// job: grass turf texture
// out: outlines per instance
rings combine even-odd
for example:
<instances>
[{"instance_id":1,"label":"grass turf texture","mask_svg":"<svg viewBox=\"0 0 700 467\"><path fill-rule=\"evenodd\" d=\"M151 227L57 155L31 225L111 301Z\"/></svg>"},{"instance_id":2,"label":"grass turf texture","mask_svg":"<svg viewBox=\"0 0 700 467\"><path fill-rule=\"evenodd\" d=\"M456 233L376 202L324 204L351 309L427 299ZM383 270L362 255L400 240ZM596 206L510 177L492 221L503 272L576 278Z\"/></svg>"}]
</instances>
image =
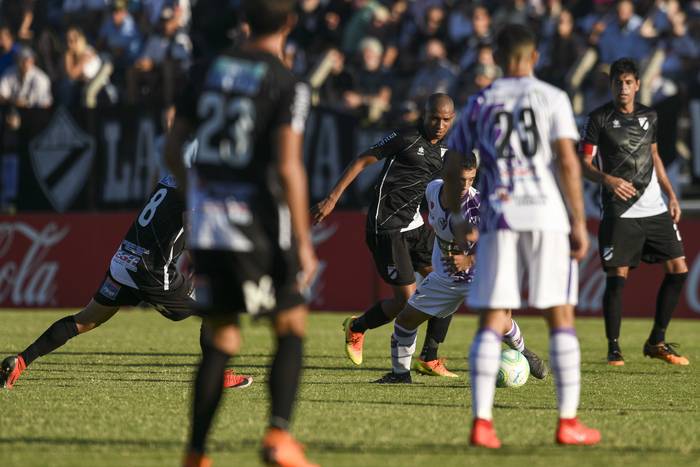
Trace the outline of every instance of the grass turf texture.
<instances>
[{"instance_id":1,"label":"grass turf texture","mask_svg":"<svg viewBox=\"0 0 700 467\"><path fill-rule=\"evenodd\" d=\"M580 319L577 326L582 348L583 389L580 418L603 432L603 442L597 447L557 447L553 442L556 413L553 380L538 381L532 378L521 388L496 390L495 424L505 447L494 453L468 447L470 393L465 355L475 329L474 316L457 316L440 353L449 358L448 367L460 375L459 380L414 376L414 385L377 385L369 383L389 369L389 325L369 332L365 342L365 363L356 368L344 357L341 324L345 315L315 313L310 317L303 382L293 428L294 435L307 445L309 457L325 466L450 466L497 465L501 466L698 465L700 432L699 407L700 321L674 320L668 336L684 344L682 352L692 360L689 367L677 367L643 358L641 348L651 324L650 320L624 319L622 345L627 365L617 369L605 365L606 350L601 319ZM0 390L0 458L3 466L179 466L188 430L191 383L199 356L197 319L172 324L153 311L124 311L99 329L78 337L53 354L36 360L12 390ZM265 381L273 344L266 324L244 323L244 351L234 362L237 371L253 375L256 381L250 388L225 393L210 442L210 452L217 465L258 465L258 445L264 429L268 405ZM66 311L10 311L1 313L0 348L3 356L19 352ZM519 321L529 347L546 357L547 335L543 319L520 317Z\"/></svg>"}]
</instances>

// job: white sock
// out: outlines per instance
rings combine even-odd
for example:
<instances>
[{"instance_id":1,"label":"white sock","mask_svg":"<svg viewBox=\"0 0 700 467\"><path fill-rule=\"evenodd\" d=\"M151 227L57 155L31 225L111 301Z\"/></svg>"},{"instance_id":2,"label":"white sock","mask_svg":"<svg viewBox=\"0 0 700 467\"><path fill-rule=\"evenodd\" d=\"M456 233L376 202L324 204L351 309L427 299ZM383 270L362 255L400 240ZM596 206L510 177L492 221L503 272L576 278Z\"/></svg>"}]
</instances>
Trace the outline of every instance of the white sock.
<instances>
[{"instance_id":1,"label":"white sock","mask_svg":"<svg viewBox=\"0 0 700 467\"><path fill-rule=\"evenodd\" d=\"M580 394L580 347L574 329L568 328L554 329L550 336L550 362L556 382L558 407L560 418L572 418L576 417Z\"/></svg>"},{"instance_id":2,"label":"white sock","mask_svg":"<svg viewBox=\"0 0 700 467\"><path fill-rule=\"evenodd\" d=\"M524 352L525 346L524 339L522 335L519 327L516 321L512 319L512 326L510 330L503 336L503 342L511 348L520 352Z\"/></svg>"},{"instance_id":3,"label":"white sock","mask_svg":"<svg viewBox=\"0 0 700 467\"><path fill-rule=\"evenodd\" d=\"M416 350L417 329L411 330L403 328L395 322L394 325L394 332L391 338L392 369L394 373L405 373L410 372L412 356Z\"/></svg>"},{"instance_id":4,"label":"white sock","mask_svg":"<svg viewBox=\"0 0 700 467\"><path fill-rule=\"evenodd\" d=\"M494 401L496 381L499 368L501 351L501 336L490 328L483 328L476 335L471 347L469 356L472 393L472 409L474 417L488 420L492 420L492 409Z\"/></svg>"}]
</instances>

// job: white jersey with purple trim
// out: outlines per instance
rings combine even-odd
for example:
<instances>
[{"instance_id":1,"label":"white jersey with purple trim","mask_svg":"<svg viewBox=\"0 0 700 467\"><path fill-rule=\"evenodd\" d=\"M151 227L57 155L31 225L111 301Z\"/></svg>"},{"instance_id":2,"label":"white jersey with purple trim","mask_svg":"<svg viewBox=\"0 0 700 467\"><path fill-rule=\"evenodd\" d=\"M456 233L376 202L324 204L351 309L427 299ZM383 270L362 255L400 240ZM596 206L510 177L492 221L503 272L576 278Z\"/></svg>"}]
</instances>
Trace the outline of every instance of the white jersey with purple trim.
<instances>
[{"instance_id":1,"label":"white jersey with purple trim","mask_svg":"<svg viewBox=\"0 0 700 467\"><path fill-rule=\"evenodd\" d=\"M444 183L442 179L436 179L428 184L426 191L426 197L429 209L428 219L435 232L435 237L432 255L432 263L433 273L442 279L452 282L471 282L473 275L473 268L456 274L446 271L442 263L442 257L452 254L473 254L475 244L470 244L466 253L458 248L454 240L454 236L450 227L449 217L450 213L440 202L440 196ZM478 190L471 187L466 195L462 200L461 209L463 216L471 223L478 226L480 219L479 215L480 197Z\"/></svg>"},{"instance_id":2,"label":"white jersey with purple trim","mask_svg":"<svg viewBox=\"0 0 700 467\"><path fill-rule=\"evenodd\" d=\"M569 232L570 228L567 212L555 179L553 168L554 156L551 143L560 139L578 140L579 136L568 96L561 90L533 77L500 78L469 100L448 140L448 147L463 153L479 150L481 187L483 197L481 231L488 232L503 229L517 231L554 231Z\"/></svg>"}]
</instances>

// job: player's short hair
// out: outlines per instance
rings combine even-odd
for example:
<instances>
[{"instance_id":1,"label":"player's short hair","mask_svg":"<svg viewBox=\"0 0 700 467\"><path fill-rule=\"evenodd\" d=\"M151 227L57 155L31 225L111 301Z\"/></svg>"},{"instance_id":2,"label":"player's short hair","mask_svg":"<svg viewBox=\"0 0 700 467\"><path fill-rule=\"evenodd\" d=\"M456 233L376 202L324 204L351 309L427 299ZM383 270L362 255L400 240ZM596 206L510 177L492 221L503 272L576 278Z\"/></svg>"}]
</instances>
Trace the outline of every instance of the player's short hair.
<instances>
[{"instance_id":1,"label":"player's short hair","mask_svg":"<svg viewBox=\"0 0 700 467\"><path fill-rule=\"evenodd\" d=\"M279 31L285 24L289 15L295 11L296 0L243 0L243 9L246 21L249 25L253 35L264 35L273 33Z\"/></svg>"},{"instance_id":2,"label":"player's short hair","mask_svg":"<svg viewBox=\"0 0 700 467\"><path fill-rule=\"evenodd\" d=\"M505 60L520 52L524 48L531 47L536 49L537 45L536 37L532 30L524 25L516 24L507 24L501 28L497 35L495 43L495 54Z\"/></svg>"},{"instance_id":3,"label":"player's short hair","mask_svg":"<svg viewBox=\"0 0 700 467\"><path fill-rule=\"evenodd\" d=\"M610 81L611 83L620 76L624 74L632 74L637 82L639 79L639 70L637 65L635 61L627 57L616 60L611 66L610 71Z\"/></svg>"},{"instance_id":4,"label":"player's short hair","mask_svg":"<svg viewBox=\"0 0 700 467\"><path fill-rule=\"evenodd\" d=\"M473 151L469 151L469 152L465 154L461 157L460 164L461 169L466 170L478 169L478 161L476 156Z\"/></svg>"}]
</instances>

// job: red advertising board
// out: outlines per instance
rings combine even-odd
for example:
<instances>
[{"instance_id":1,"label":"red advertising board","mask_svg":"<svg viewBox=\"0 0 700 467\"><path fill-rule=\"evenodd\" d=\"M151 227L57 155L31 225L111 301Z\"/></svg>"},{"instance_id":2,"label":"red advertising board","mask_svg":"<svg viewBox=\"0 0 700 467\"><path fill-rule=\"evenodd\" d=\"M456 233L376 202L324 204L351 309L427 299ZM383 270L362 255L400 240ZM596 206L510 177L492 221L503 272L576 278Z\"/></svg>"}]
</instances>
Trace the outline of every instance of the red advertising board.
<instances>
[{"instance_id":1,"label":"red advertising board","mask_svg":"<svg viewBox=\"0 0 700 467\"><path fill-rule=\"evenodd\" d=\"M79 307L85 305L94 293L108 266L109 260L133 220L134 212L110 214L37 214L0 217L0 307ZM365 309L380 298L390 296L391 291L378 277L364 238L365 215L360 212L341 211L333 214L326 222L314 228L314 238L320 260L320 271L313 289L312 308L320 310L356 311ZM700 318L700 220L682 220L680 227L683 236L690 274L675 316ZM653 316L656 293L664 274L661 265L644 265L632 272L625 289L624 314L628 316ZM580 294L578 315L601 316L600 308L605 282L597 254L597 221L590 221L592 248L580 266Z\"/></svg>"}]
</instances>

